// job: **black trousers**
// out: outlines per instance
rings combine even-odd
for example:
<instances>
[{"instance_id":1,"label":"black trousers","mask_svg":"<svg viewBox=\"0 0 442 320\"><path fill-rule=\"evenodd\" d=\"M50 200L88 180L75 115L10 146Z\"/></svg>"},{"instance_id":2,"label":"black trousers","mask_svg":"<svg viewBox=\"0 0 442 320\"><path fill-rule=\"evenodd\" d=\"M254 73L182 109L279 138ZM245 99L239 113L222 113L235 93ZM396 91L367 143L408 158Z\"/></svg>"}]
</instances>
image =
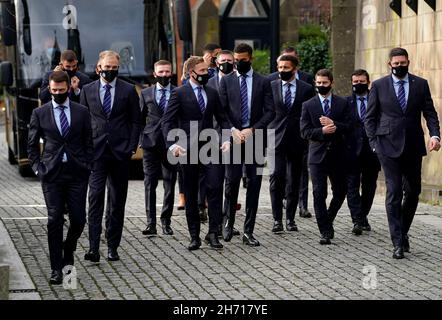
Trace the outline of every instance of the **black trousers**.
<instances>
[{"instance_id":1,"label":"black trousers","mask_svg":"<svg viewBox=\"0 0 442 320\"><path fill-rule=\"evenodd\" d=\"M130 158L129 154L126 160L118 160L107 147L105 151L98 160L94 162L94 167L89 180L89 210L88 214L89 234L90 249L98 252L100 244L100 238L102 230L102 222L105 198L106 184L108 188L108 198L109 210L107 210L105 220L107 244L109 248L117 249L120 244L123 229L126 200L127 196Z\"/></svg>"},{"instance_id":2,"label":"black trousers","mask_svg":"<svg viewBox=\"0 0 442 320\"><path fill-rule=\"evenodd\" d=\"M332 153L328 153L320 164L310 164L310 172L313 188L313 195L315 215L320 233L323 234L330 232L333 227L334 220L345 199L347 188L346 174L345 165L342 157ZM330 181L332 190L332 198L329 207L327 208L326 202L328 190L327 183L327 177Z\"/></svg>"},{"instance_id":3,"label":"black trousers","mask_svg":"<svg viewBox=\"0 0 442 320\"><path fill-rule=\"evenodd\" d=\"M221 223L222 209L222 186L224 174L223 165L221 164L198 164L182 164L184 191L186 202L186 217L189 231L191 238L199 238L201 225L198 207L199 181L200 174L206 177L205 182L206 196L208 204L209 229L209 233L217 233L219 224Z\"/></svg>"},{"instance_id":4,"label":"black trousers","mask_svg":"<svg viewBox=\"0 0 442 320\"><path fill-rule=\"evenodd\" d=\"M179 193L185 194L184 193L184 187L183 174L182 167L179 163L177 166L177 174Z\"/></svg>"},{"instance_id":5,"label":"black trousers","mask_svg":"<svg viewBox=\"0 0 442 320\"><path fill-rule=\"evenodd\" d=\"M170 164L167 160L167 150L163 147L156 147L158 148L143 149L143 163L144 175L145 197L145 206L148 225L156 225L156 191L160 177L162 176L164 192L163 205L160 218L162 224L170 225L174 205L175 187L177 176L177 170L176 166Z\"/></svg>"},{"instance_id":6,"label":"black trousers","mask_svg":"<svg viewBox=\"0 0 442 320\"><path fill-rule=\"evenodd\" d=\"M349 167L350 169L347 178L348 187L347 202L352 217L353 223L358 223L362 222L364 224L368 223L367 217L371 209L377 186L377 180L380 169L380 164L376 155L366 148L362 150L359 156L357 156Z\"/></svg>"},{"instance_id":7,"label":"black trousers","mask_svg":"<svg viewBox=\"0 0 442 320\"><path fill-rule=\"evenodd\" d=\"M295 218L295 214L298 203L301 177L303 168L302 165L304 155L302 150L292 150L294 149L283 145L283 147L275 149L274 156L269 156L269 161L273 162L273 172L270 176L270 193L273 217L275 221L282 221L283 217L283 199L285 193L286 199L286 218L287 222L293 222Z\"/></svg>"},{"instance_id":8,"label":"black trousers","mask_svg":"<svg viewBox=\"0 0 442 320\"><path fill-rule=\"evenodd\" d=\"M48 213L48 239L51 269L54 270L61 270L63 266L63 249L67 252L74 252L77 246L77 242L83 231L86 220L86 199L89 173L85 171L73 170L66 164L61 164L61 167L56 177L49 181L42 177L42 189ZM63 245L63 236L64 214L68 208L69 218L70 222L66 238Z\"/></svg>"},{"instance_id":9,"label":"black trousers","mask_svg":"<svg viewBox=\"0 0 442 320\"><path fill-rule=\"evenodd\" d=\"M392 242L394 246L403 246L404 237L408 234L418 205L419 195L421 192L421 178L422 156L415 152L403 153L399 158L392 158L381 155L378 155L385 175L386 186L387 190L386 197L386 208L391 238Z\"/></svg>"},{"instance_id":10,"label":"black trousers","mask_svg":"<svg viewBox=\"0 0 442 320\"><path fill-rule=\"evenodd\" d=\"M300 209L308 209L308 192L309 180L308 159L308 146L304 151L303 155L301 172L301 176L299 190L299 201L298 205Z\"/></svg>"}]
</instances>

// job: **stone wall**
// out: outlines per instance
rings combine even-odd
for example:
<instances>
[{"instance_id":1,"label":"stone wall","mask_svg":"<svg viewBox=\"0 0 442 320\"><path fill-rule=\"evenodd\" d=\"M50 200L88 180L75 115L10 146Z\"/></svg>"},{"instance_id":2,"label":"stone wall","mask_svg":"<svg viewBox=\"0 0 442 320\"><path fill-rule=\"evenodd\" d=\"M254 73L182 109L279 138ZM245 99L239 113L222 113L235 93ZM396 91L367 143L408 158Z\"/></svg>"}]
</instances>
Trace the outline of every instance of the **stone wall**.
<instances>
[{"instance_id":1,"label":"stone wall","mask_svg":"<svg viewBox=\"0 0 442 320\"><path fill-rule=\"evenodd\" d=\"M371 74L373 81L389 73L387 64L389 50L394 47L404 47L410 54L410 72L428 80L434 103L441 119L442 109L442 2L438 0L435 13L423 0L419 0L418 12L417 16L406 4L406 0L402 0L402 18L389 8L389 0L362 0L358 2L357 13L355 67L365 69ZM423 183L437 189L442 189L442 152L435 153L433 152L424 158L422 173ZM426 140L428 140L428 133L425 128Z\"/></svg>"}]
</instances>

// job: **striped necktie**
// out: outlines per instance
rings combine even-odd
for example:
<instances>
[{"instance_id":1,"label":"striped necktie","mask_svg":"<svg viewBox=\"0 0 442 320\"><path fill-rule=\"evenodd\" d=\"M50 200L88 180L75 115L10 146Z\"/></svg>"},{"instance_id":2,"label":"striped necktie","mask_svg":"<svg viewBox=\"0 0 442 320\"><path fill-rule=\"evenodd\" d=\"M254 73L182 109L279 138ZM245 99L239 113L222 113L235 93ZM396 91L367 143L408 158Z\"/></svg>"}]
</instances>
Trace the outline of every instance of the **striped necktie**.
<instances>
[{"instance_id":1,"label":"striped necktie","mask_svg":"<svg viewBox=\"0 0 442 320\"><path fill-rule=\"evenodd\" d=\"M361 101L360 106L360 118L363 122L364 120L365 122L366 112L365 97L359 97L360 103Z\"/></svg>"},{"instance_id":2,"label":"striped necktie","mask_svg":"<svg viewBox=\"0 0 442 320\"><path fill-rule=\"evenodd\" d=\"M166 108L166 89L163 88L163 89L158 90L163 93L162 94L160 98L159 105L160 109L164 112Z\"/></svg>"},{"instance_id":3,"label":"striped necktie","mask_svg":"<svg viewBox=\"0 0 442 320\"><path fill-rule=\"evenodd\" d=\"M405 114L406 109L406 105L405 90L404 85L405 81L401 80L397 83L399 83L398 98L399 103L402 110Z\"/></svg>"},{"instance_id":4,"label":"striped necktie","mask_svg":"<svg viewBox=\"0 0 442 320\"><path fill-rule=\"evenodd\" d=\"M111 91L110 91L112 87L110 84L106 84L104 87L106 91L105 92L104 98L103 101L103 110L108 118L111 112L111 103L112 99L111 95Z\"/></svg>"},{"instance_id":5,"label":"striped necktie","mask_svg":"<svg viewBox=\"0 0 442 320\"><path fill-rule=\"evenodd\" d=\"M324 101L324 112L325 116L330 117L331 113L331 110L329 105L329 101L330 100L326 99Z\"/></svg>"},{"instance_id":6,"label":"striped necktie","mask_svg":"<svg viewBox=\"0 0 442 320\"><path fill-rule=\"evenodd\" d=\"M248 101L248 91L246 79L247 78L247 74L243 74L241 80L240 90L241 108L241 116L242 126L245 127L248 122L249 118Z\"/></svg>"},{"instance_id":7,"label":"striped necktie","mask_svg":"<svg viewBox=\"0 0 442 320\"><path fill-rule=\"evenodd\" d=\"M60 120L61 134L64 139L67 135L70 129L69 123L67 117L65 113L66 106L61 105L57 107L60 111L59 120Z\"/></svg>"},{"instance_id":8,"label":"striped necktie","mask_svg":"<svg viewBox=\"0 0 442 320\"><path fill-rule=\"evenodd\" d=\"M206 107L203 95L202 94L202 87L200 86L197 87L198 91L198 102L201 112L204 113L206 108Z\"/></svg>"},{"instance_id":9,"label":"striped necktie","mask_svg":"<svg viewBox=\"0 0 442 320\"><path fill-rule=\"evenodd\" d=\"M286 88L284 100L284 104L288 112L289 111L290 111L292 104L291 84L292 83L286 83L285 86Z\"/></svg>"}]
</instances>

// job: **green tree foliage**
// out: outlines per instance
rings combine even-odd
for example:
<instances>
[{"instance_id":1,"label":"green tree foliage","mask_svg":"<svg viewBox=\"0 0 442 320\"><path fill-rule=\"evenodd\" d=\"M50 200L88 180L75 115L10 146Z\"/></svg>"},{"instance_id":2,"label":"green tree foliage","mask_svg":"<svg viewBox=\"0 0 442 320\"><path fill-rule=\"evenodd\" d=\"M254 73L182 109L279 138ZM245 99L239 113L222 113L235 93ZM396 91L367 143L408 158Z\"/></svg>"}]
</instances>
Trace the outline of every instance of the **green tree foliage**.
<instances>
[{"instance_id":1,"label":"green tree foliage","mask_svg":"<svg viewBox=\"0 0 442 320\"><path fill-rule=\"evenodd\" d=\"M253 70L263 75L265 75L269 74L270 70L270 49L262 49L264 50L255 49L253 53L254 58L253 61Z\"/></svg>"}]
</instances>

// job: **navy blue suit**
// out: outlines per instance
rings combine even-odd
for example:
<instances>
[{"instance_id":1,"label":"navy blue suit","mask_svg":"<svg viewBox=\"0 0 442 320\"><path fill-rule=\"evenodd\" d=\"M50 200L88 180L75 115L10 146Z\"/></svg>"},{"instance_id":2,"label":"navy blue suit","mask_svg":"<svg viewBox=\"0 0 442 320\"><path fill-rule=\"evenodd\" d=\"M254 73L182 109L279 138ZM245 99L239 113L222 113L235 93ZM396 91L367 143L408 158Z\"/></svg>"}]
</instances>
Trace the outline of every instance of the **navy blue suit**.
<instances>
[{"instance_id":1,"label":"navy blue suit","mask_svg":"<svg viewBox=\"0 0 442 320\"><path fill-rule=\"evenodd\" d=\"M90 117L87 108L74 102L70 102L70 114L71 118L69 131L64 138L61 134L55 121L52 101L38 108L34 109L31 117L28 140L28 153L32 166L41 181L45 201L48 211L48 238L51 268L53 270L61 270L63 266L63 253L70 255L76 250L77 242L82 233L86 220L86 201L88 180L92 164L93 152L92 133ZM63 243L63 236L64 214L68 208L70 222L66 238ZM44 141L42 153L40 156L40 138ZM63 162L63 154L66 154L66 162Z\"/></svg>"},{"instance_id":2,"label":"navy blue suit","mask_svg":"<svg viewBox=\"0 0 442 320\"><path fill-rule=\"evenodd\" d=\"M368 221L367 217L370 211L376 191L378 174L380 170L380 164L377 155L371 150L363 121L358 112L357 102L358 96L352 95L347 98L353 119L354 129L347 138L348 146L349 172L348 170L348 184L347 203L351 213L354 222L358 221L359 214L363 220L363 225L367 225Z\"/></svg>"},{"instance_id":3,"label":"navy blue suit","mask_svg":"<svg viewBox=\"0 0 442 320\"><path fill-rule=\"evenodd\" d=\"M49 77L52 73L54 71L50 71L45 74L42 79L42 82L40 90L40 94L39 96L42 104L44 104L52 100L51 95L48 88L49 84ZM87 84L92 82L92 80L85 74L79 71L77 71L75 75L75 76L79 78L79 87L80 91L83 87L83 86ZM72 89L69 94L69 99L72 101L76 102L80 102L80 98L81 90L79 96L78 94L77 96Z\"/></svg>"},{"instance_id":4,"label":"navy blue suit","mask_svg":"<svg viewBox=\"0 0 442 320\"><path fill-rule=\"evenodd\" d=\"M302 103L312 98L315 94L312 86L300 80L296 80L296 93L294 101L289 111L284 103L282 88L282 80L276 80L271 83L273 99L276 113L274 120L269 124L268 129L275 129L275 146L268 146L274 150L275 157L274 162L274 171L270 177L270 193L272 205L272 210L275 221L282 221L283 211L283 198L285 193L287 199L286 210L286 217L287 223L294 222L295 214L298 203L300 182L301 178L303 157L308 145L306 140L301 137L300 132L300 122L302 107Z\"/></svg>"},{"instance_id":5,"label":"navy blue suit","mask_svg":"<svg viewBox=\"0 0 442 320\"><path fill-rule=\"evenodd\" d=\"M426 148L423 130L420 117L424 115L430 136L440 137L440 130L438 117L433 104L427 80L408 73L409 83L409 92L405 112L401 108L394 88L392 76L387 76L373 82L369 96L365 125L365 129L372 148L377 153L385 175L387 189L386 206L392 242L395 247L402 247L407 236L417 207L421 188L421 175L422 157L426 155Z\"/></svg>"},{"instance_id":6,"label":"navy blue suit","mask_svg":"<svg viewBox=\"0 0 442 320\"><path fill-rule=\"evenodd\" d=\"M309 156L308 160L313 187L313 196L315 213L320 233L324 235L333 233L333 222L346 196L346 168L347 164L346 157L346 137L353 126L353 122L350 113L349 106L346 99L332 94L331 109L331 113L330 117L337 128L336 133L324 135L322 131L323 127L320 122L320 117L324 115L323 107L318 95L303 103L301 121L301 136L309 141ZM333 196L328 209L326 205L327 189L327 177L329 178L332 186Z\"/></svg>"},{"instance_id":7,"label":"navy blue suit","mask_svg":"<svg viewBox=\"0 0 442 320\"><path fill-rule=\"evenodd\" d=\"M163 206L161 214L161 221L163 225L170 225L174 204L175 186L177 175L177 169L167 161L167 151L161 125L164 112L157 103L155 85L141 91L140 102L140 107L142 111L142 116L144 129L141 133L141 146L143 149L143 163L144 175L145 197L145 206L148 225L156 225L156 190L159 179L162 175L164 190ZM175 87L171 85L169 90L173 91Z\"/></svg>"},{"instance_id":8,"label":"navy blue suit","mask_svg":"<svg viewBox=\"0 0 442 320\"><path fill-rule=\"evenodd\" d=\"M123 229L125 205L126 201L129 175L129 165L132 154L136 151L139 140L141 125L141 111L139 105L139 98L134 86L117 78L115 84L114 100L109 117L105 114L100 97L101 81L97 80L83 87L81 95L81 103L88 107L91 116L94 146L94 161L93 170L89 182L89 210L88 215L90 250L98 253L102 226L106 181L108 181L109 203L110 209L106 215L106 236L109 249L117 249L120 243Z\"/></svg>"}]
</instances>

